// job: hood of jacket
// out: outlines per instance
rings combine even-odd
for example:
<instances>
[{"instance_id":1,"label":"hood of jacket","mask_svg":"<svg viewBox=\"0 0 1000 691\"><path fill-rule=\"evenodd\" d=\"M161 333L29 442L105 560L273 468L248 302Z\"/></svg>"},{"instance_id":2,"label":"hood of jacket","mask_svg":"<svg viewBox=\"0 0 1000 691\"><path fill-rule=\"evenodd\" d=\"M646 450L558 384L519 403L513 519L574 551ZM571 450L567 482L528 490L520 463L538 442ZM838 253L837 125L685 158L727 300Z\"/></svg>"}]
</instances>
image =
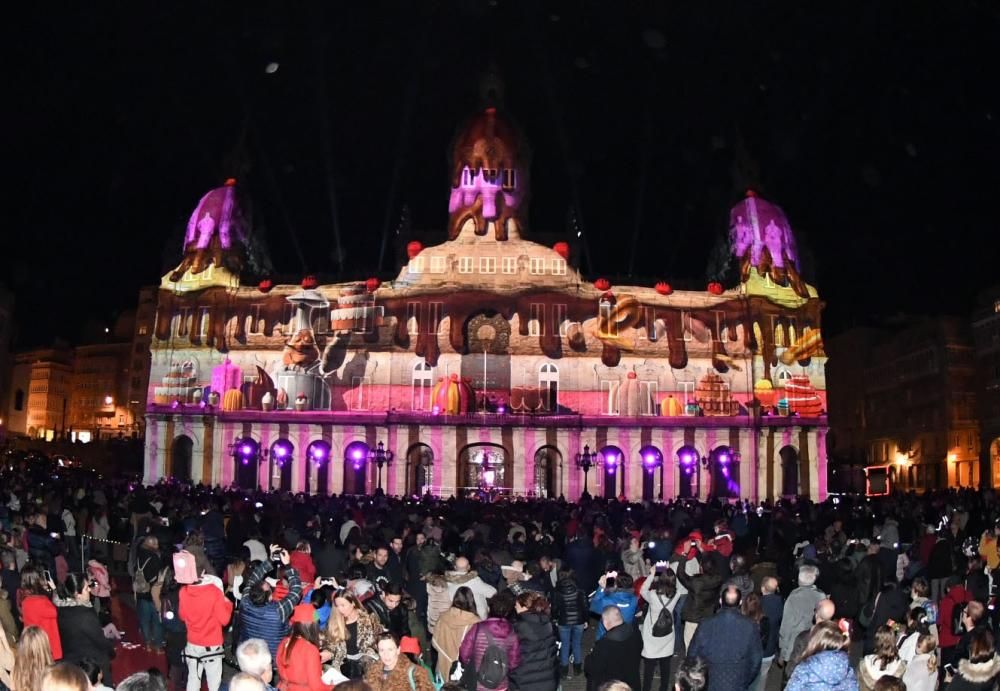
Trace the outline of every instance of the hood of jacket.
<instances>
[{"instance_id":1,"label":"hood of jacket","mask_svg":"<svg viewBox=\"0 0 1000 691\"><path fill-rule=\"evenodd\" d=\"M868 655L863 658L859 667L859 676L863 678L866 687L871 688L879 678L887 675L901 677L905 671L906 663L898 658L888 664L882 670L882 664L875 655Z\"/></svg>"},{"instance_id":2,"label":"hood of jacket","mask_svg":"<svg viewBox=\"0 0 1000 691\"><path fill-rule=\"evenodd\" d=\"M53 604L58 608L84 607L92 609L92 603L83 603L79 602L74 598L63 598L58 596L53 596Z\"/></svg>"},{"instance_id":3,"label":"hood of jacket","mask_svg":"<svg viewBox=\"0 0 1000 691\"><path fill-rule=\"evenodd\" d=\"M967 659L961 659L958 666L959 673L966 679L974 683L985 684L1000 672L1000 658L995 655L990 661L979 663L972 663Z\"/></svg>"},{"instance_id":4,"label":"hood of jacket","mask_svg":"<svg viewBox=\"0 0 1000 691\"><path fill-rule=\"evenodd\" d=\"M424 575L423 580L429 585L441 588L446 587L449 581L444 575L432 573L428 573Z\"/></svg>"},{"instance_id":5,"label":"hood of jacket","mask_svg":"<svg viewBox=\"0 0 1000 691\"><path fill-rule=\"evenodd\" d=\"M471 570L466 573L462 573L455 571L447 571L445 577L448 583L458 585L463 585L469 583L469 582L478 578L478 572L474 570Z\"/></svg>"}]
</instances>

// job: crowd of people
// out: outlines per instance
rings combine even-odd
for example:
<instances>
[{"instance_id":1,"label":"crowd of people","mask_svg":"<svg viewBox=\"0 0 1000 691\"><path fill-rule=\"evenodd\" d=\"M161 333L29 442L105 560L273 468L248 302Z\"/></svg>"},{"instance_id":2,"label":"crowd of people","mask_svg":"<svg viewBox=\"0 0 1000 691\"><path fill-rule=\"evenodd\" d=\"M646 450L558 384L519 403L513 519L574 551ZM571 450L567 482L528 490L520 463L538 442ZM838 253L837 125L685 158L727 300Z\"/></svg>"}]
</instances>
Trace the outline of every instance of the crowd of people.
<instances>
[{"instance_id":1,"label":"crowd of people","mask_svg":"<svg viewBox=\"0 0 1000 691\"><path fill-rule=\"evenodd\" d=\"M955 491L881 498L834 497L818 505L802 498L763 503L677 500L642 504L585 498L579 502L531 499L320 497L182 485L168 481L152 486L75 474L38 480L9 467L0 476L0 685L12 691L66 689L140 689L280 691L438 691L552 691L584 677L588 691L680 691L847 690L995 689L1000 672L992 575L1000 564L1000 503L992 492ZM163 666L124 677L114 663L121 625L114 615L113 597L135 610L143 643Z\"/></svg>"}]
</instances>

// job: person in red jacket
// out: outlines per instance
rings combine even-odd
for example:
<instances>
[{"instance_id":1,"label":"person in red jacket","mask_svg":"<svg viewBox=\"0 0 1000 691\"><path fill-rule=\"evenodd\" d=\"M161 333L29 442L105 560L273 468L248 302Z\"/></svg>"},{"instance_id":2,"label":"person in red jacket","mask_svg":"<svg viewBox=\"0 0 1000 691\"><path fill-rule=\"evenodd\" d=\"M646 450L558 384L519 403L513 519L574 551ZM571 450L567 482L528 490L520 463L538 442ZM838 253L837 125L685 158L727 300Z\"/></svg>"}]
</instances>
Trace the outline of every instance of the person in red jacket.
<instances>
[{"instance_id":1,"label":"person in red jacket","mask_svg":"<svg viewBox=\"0 0 1000 691\"><path fill-rule=\"evenodd\" d=\"M297 570L303 583L313 583L316 577L316 568L311 555L311 547L308 541L303 540L298 543L295 550L291 554L290 561L290 565Z\"/></svg>"},{"instance_id":2,"label":"person in red jacket","mask_svg":"<svg viewBox=\"0 0 1000 691\"><path fill-rule=\"evenodd\" d=\"M322 682L322 666L319 649L319 633L316 621L316 611L310 604L299 604L295 608L290 619L291 629L290 635L282 640L278 647L276 661L279 678L278 691L332 691L333 686Z\"/></svg>"},{"instance_id":3,"label":"person in red jacket","mask_svg":"<svg viewBox=\"0 0 1000 691\"><path fill-rule=\"evenodd\" d=\"M35 626L43 630L48 635L53 660L58 661L63 657L62 647L57 618L57 610L51 599L51 594L55 589L55 585L47 574L43 573L37 565L27 564L21 572L21 590L26 594L21 604L21 615L24 628Z\"/></svg>"},{"instance_id":4,"label":"person in red jacket","mask_svg":"<svg viewBox=\"0 0 1000 691\"><path fill-rule=\"evenodd\" d=\"M955 610L964 607L972 598L957 576L952 576L946 583L946 593L939 603L938 627L940 647L942 651L942 660L947 663L951 661L955 648L961 639L963 633L961 630L955 631L952 626Z\"/></svg>"},{"instance_id":5,"label":"person in red jacket","mask_svg":"<svg viewBox=\"0 0 1000 691\"><path fill-rule=\"evenodd\" d=\"M218 691L222 681L223 645L223 628L229 624L233 608L232 602L224 596L221 580L216 577L203 574L196 583L183 586L179 595L179 615L187 628L187 643L184 652L188 667L187 691L200 691L202 674L205 676L209 691Z\"/></svg>"}]
</instances>

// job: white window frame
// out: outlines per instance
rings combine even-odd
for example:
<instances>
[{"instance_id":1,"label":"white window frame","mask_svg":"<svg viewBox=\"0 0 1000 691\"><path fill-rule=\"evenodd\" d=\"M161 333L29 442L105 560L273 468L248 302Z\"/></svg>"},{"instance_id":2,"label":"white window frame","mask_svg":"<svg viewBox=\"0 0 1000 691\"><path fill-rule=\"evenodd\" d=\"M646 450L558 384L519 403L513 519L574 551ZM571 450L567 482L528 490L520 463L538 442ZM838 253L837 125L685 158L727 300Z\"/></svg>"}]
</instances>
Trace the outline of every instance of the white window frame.
<instances>
[{"instance_id":1,"label":"white window frame","mask_svg":"<svg viewBox=\"0 0 1000 691\"><path fill-rule=\"evenodd\" d=\"M479 274L496 274L496 257L488 256L479 257Z\"/></svg>"},{"instance_id":2,"label":"white window frame","mask_svg":"<svg viewBox=\"0 0 1000 691\"><path fill-rule=\"evenodd\" d=\"M533 275L545 275L545 259L538 257L531 257L529 260L529 273Z\"/></svg>"},{"instance_id":3,"label":"white window frame","mask_svg":"<svg viewBox=\"0 0 1000 691\"><path fill-rule=\"evenodd\" d=\"M469 274L473 273L474 267L474 258L470 256L462 256L458 258L457 270L459 274Z\"/></svg>"},{"instance_id":4,"label":"white window frame","mask_svg":"<svg viewBox=\"0 0 1000 691\"><path fill-rule=\"evenodd\" d=\"M206 307L198 307L198 334L199 338L206 338L209 334L210 308Z\"/></svg>"},{"instance_id":5,"label":"white window frame","mask_svg":"<svg viewBox=\"0 0 1000 691\"><path fill-rule=\"evenodd\" d=\"M281 333L287 336L293 335L294 329L293 324L295 321L295 305L289 303L283 306L281 325L282 323Z\"/></svg>"},{"instance_id":6,"label":"white window frame","mask_svg":"<svg viewBox=\"0 0 1000 691\"><path fill-rule=\"evenodd\" d=\"M148 335L148 326L144 324L138 327L138 335L143 336Z\"/></svg>"},{"instance_id":7,"label":"white window frame","mask_svg":"<svg viewBox=\"0 0 1000 691\"><path fill-rule=\"evenodd\" d=\"M503 190L508 191L512 190L516 187L517 181L517 174L516 169L510 168L505 168L501 170L502 181L501 184Z\"/></svg>"},{"instance_id":8,"label":"white window frame","mask_svg":"<svg viewBox=\"0 0 1000 691\"><path fill-rule=\"evenodd\" d=\"M422 274L424 271L424 256L417 256L410 260L408 268L409 272L415 274Z\"/></svg>"},{"instance_id":9,"label":"white window frame","mask_svg":"<svg viewBox=\"0 0 1000 691\"><path fill-rule=\"evenodd\" d=\"M420 308L421 306L419 302L412 301L407 303L407 332L409 336L419 336L419 322Z\"/></svg>"},{"instance_id":10,"label":"white window frame","mask_svg":"<svg viewBox=\"0 0 1000 691\"><path fill-rule=\"evenodd\" d=\"M682 311L681 316L681 322L682 340L686 342L690 342L694 340L694 338L691 327L694 320L688 311ZM687 325L685 329L685 321Z\"/></svg>"},{"instance_id":11,"label":"white window frame","mask_svg":"<svg viewBox=\"0 0 1000 691\"><path fill-rule=\"evenodd\" d=\"M566 337L568 332L569 323L567 319L567 304L557 304L553 306L553 324L558 335L562 338Z\"/></svg>"},{"instance_id":12,"label":"white window frame","mask_svg":"<svg viewBox=\"0 0 1000 691\"><path fill-rule=\"evenodd\" d=\"M654 416L658 414L658 406L656 401L658 394L658 382L651 380L639 380L640 411L640 416Z\"/></svg>"},{"instance_id":13,"label":"white window frame","mask_svg":"<svg viewBox=\"0 0 1000 691\"><path fill-rule=\"evenodd\" d=\"M447 258L443 256L432 256L430 259L430 273L435 274L444 274L447 270Z\"/></svg>"},{"instance_id":14,"label":"white window frame","mask_svg":"<svg viewBox=\"0 0 1000 691\"><path fill-rule=\"evenodd\" d=\"M544 303L531 303L529 309L528 335L537 337L545 335L544 320L545 322L545 307Z\"/></svg>"},{"instance_id":15,"label":"white window frame","mask_svg":"<svg viewBox=\"0 0 1000 691\"><path fill-rule=\"evenodd\" d=\"M554 412L558 409L560 394L560 375L558 366L550 362L546 362L539 367L538 378L538 385L541 393L547 400L549 384L556 383L556 394L555 409L547 412Z\"/></svg>"},{"instance_id":16,"label":"white window frame","mask_svg":"<svg viewBox=\"0 0 1000 691\"><path fill-rule=\"evenodd\" d=\"M602 415L615 416L620 416L620 381L616 380L601 380L599 383L603 401L602 410Z\"/></svg>"},{"instance_id":17,"label":"white window frame","mask_svg":"<svg viewBox=\"0 0 1000 691\"><path fill-rule=\"evenodd\" d=\"M414 364L411 373L411 410L430 410L431 394L433 387L433 376L434 368L425 361L420 360Z\"/></svg>"},{"instance_id":18,"label":"white window frame","mask_svg":"<svg viewBox=\"0 0 1000 691\"><path fill-rule=\"evenodd\" d=\"M514 274L518 273L518 258L516 257L507 256L502 257L501 268L503 274Z\"/></svg>"},{"instance_id":19,"label":"white window frame","mask_svg":"<svg viewBox=\"0 0 1000 691\"><path fill-rule=\"evenodd\" d=\"M617 323L611 319L613 306L609 300L601 299L598 305L599 309L598 314L598 325L604 324L608 326L608 330L602 332L602 335L611 336L618 336L618 330Z\"/></svg>"},{"instance_id":20,"label":"white window frame","mask_svg":"<svg viewBox=\"0 0 1000 691\"><path fill-rule=\"evenodd\" d=\"M430 335L437 335L439 331L442 319L443 307L443 302L432 302L428 304L428 316L426 333Z\"/></svg>"},{"instance_id":21,"label":"white window frame","mask_svg":"<svg viewBox=\"0 0 1000 691\"><path fill-rule=\"evenodd\" d=\"M694 414L688 412L688 406L692 401L695 402L694 397L694 393L696 390L696 382L692 381L683 381L678 383L681 388L681 392L683 393L683 400L684 410L683 415L690 416Z\"/></svg>"},{"instance_id":22,"label":"white window frame","mask_svg":"<svg viewBox=\"0 0 1000 691\"><path fill-rule=\"evenodd\" d=\"M370 407L370 394L368 390L371 385L371 378L366 376L354 376L352 379L352 387L353 391L351 396L352 410L368 410Z\"/></svg>"},{"instance_id":23,"label":"white window frame","mask_svg":"<svg viewBox=\"0 0 1000 691\"><path fill-rule=\"evenodd\" d=\"M567 261L560 257L552 259L551 264L551 271L553 275L563 276L567 274Z\"/></svg>"}]
</instances>

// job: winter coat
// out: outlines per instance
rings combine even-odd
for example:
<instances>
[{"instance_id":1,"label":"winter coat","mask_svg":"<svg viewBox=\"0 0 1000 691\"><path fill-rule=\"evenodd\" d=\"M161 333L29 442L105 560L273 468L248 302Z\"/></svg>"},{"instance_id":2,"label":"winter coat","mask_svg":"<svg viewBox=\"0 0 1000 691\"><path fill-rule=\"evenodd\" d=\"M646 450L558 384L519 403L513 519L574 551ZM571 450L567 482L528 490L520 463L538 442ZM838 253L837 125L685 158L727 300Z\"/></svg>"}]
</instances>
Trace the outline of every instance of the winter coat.
<instances>
[{"instance_id":1,"label":"winter coat","mask_svg":"<svg viewBox=\"0 0 1000 691\"><path fill-rule=\"evenodd\" d=\"M63 648L63 660L77 664L85 658L91 658L101 667L107 680L111 681L111 659L114 654L114 643L105 636L96 612L90 605L79 604L74 600L59 600L57 608L57 618L60 638Z\"/></svg>"},{"instance_id":2,"label":"winter coat","mask_svg":"<svg viewBox=\"0 0 1000 691\"><path fill-rule=\"evenodd\" d=\"M983 691L994 688L1000 671L1000 657L994 656L990 661L974 664L967 659L960 660L958 664L958 672L944 691Z\"/></svg>"},{"instance_id":3,"label":"winter coat","mask_svg":"<svg viewBox=\"0 0 1000 691\"><path fill-rule=\"evenodd\" d=\"M624 549L621 553L621 559L624 571L634 579L635 581L649 574L645 562L642 549L630 550L632 549Z\"/></svg>"},{"instance_id":4,"label":"winter coat","mask_svg":"<svg viewBox=\"0 0 1000 691\"><path fill-rule=\"evenodd\" d=\"M680 597L679 593L675 592L673 597L669 599L650 589L653 578L646 578L643 582L639 592L640 597L647 603L648 607L640 628L643 644L642 657L649 659L659 659L671 656L674 651L676 630L665 636L654 636L652 631L660 616L661 611L665 608L670 612L672 616Z\"/></svg>"},{"instance_id":5,"label":"winter coat","mask_svg":"<svg viewBox=\"0 0 1000 691\"><path fill-rule=\"evenodd\" d=\"M476 614L453 607L443 613L438 619L432 639L432 645L438 651L437 670L442 679L448 679L452 665L458 658L459 650L466 634L471 627L481 620Z\"/></svg>"},{"instance_id":6,"label":"winter coat","mask_svg":"<svg viewBox=\"0 0 1000 691\"><path fill-rule=\"evenodd\" d=\"M446 575L449 605L459 587L465 586L471 589L475 598L478 616L482 619L487 619L489 610L487 600L495 595L497 591L494 587L484 582L478 575L476 571L471 571L464 573L449 571Z\"/></svg>"},{"instance_id":7,"label":"winter coat","mask_svg":"<svg viewBox=\"0 0 1000 691\"><path fill-rule=\"evenodd\" d=\"M842 580L836 580L831 587L830 599L835 603L835 616L850 619L856 619L860 609L860 599L857 581L852 577Z\"/></svg>"},{"instance_id":8,"label":"winter coat","mask_svg":"<svg viewBox=\"0 0 1000 691\"><path fill-rule=\"evenodd\" d=\"M596 589L599 576L598 572L600 568L595 557L595 551L591 542L585 539L577 539L570 542L566 547L563 561L565 565L574 571L578 586L587 594Z\"/></svg>"},{"instance_id":9,"label":"winter coat","mask_svg":"<svg viewBox=\"0 0 1000 691\"><path fill-rule=\"evenodd\" d=\"M634 619L638 604L638 597L631 592L620 590L608 591L600 588L594 595L590 604L590 612L595 614L600 615L606 607L614 606L619 609L626 624L630 624ZM601 639L606 632L602 618L598 625L595 641Z\"/></svg>"},{"instance_id":10,"label":"winter coat","mask_svg":"<svg viewBox=\"0 0 1000 691\"><path fill-rule=\"evenodd\" d=\"M735 607L723 607L716 615L701 622L694 634L688 655L704 658L708 664L708 691L740 691L748 689L759 673L762 656L762 650L759 632L753 621L739 613Z\"/></svg>"},{"instance_id":11,"label":"winter coat","mask_svg":"<svg viewBox=\"0 0 1000 691\"><path fill-rule=\"evenodd\" d=\"M941 538L936 541L931 551L927 566L929 579L941 579L946 578L954 573L954 569L952 555L952 541L945 538Z\"/></svg>"},{"instance_id":12,"label":"winter coat","mask_svg":"<svg viewBox=\"0 0 1000 691\"><path fill-rule=\"evenodd\" d=\"M36 626L44 630L48 636L53 659L57 661L62 659L63 653L57 619L57 609L48 597L41 595L30 595L21 602L22 627Z\"/></svg>"},{"instance_id":13,"label":"winter coat","mask_svg":"<svg viewBox=\"0 0 1000 691\"><path fill-rule=\"evenodd\" d=\"M802 631L812 629L816 604L827 596L814 585L798 587L790 593L785 603L779 633L779 651L780 659L787 661L789 657L796 636Z\"/></svg>"},{"instance_id":14,"label":"winter coat","mask_svg":"<svg viewBox=\"0 0 1000 691\"><path fill-rule=\"evenodd\" d=\"M953 632L952 627L952 620L955 607L962 607L971 599L964 586L958 585L951 588L940 601L939 606L938 626L939 630L939 642L941 648L951 648L958 644L961 636L961 632Z\"/></svg>"},{"instance_id":15,"label":"winter coat","mask_svg":"<svg viewBox=\"0 0 1000 691\"><path fill-rule=\"evenodd\" d=\"M444 576L429 573L425 577L427 589L427 611L428 631L433 634L439 617L451 606L453 596L449 596L448 583Z\"/></svg>"},{"instance_id":16,"label":"winter coat","mask_svg":"<svg viewBox=\"0 0 1000 691\"><path fill-rule=\"evenodd\" d=\"M290 554L290 566L296 569L299 573L302 581L307 584L311 584L315 581L317 570L310 553L296 550Z\"/></svg>"},{"instance_id":17,"label":"winter coat","mask_svg":"<svg viewBox=\"0 0 1000 691\"><path fill-rule=\"evenodd\" d=\"M435 691L427 670L420 665L413 663L401 653L394 667L387 676L383 676L383 667L381 663L370 665L366 672L364 680L373 691Z\"/></svg>"},{"instance_id":18,"label":"winter coat","mask_svg":"<svg viewBox=\"0 0 1000 691\"><path fill-rule=\"evenodd\" d=\"M769 626L767 640L764 642L762 654L764 658L772 657L777 654L778 650L779 632L783 616L783 601L781 595L776 592L763 595L761 601L763 611L769 622Z\"/></svg>"},{"instance_id":19,"label":"winter coat","mask_svg":"<svg viewBox=\"0 0 1000 691\"><path fill-rule=\"evenodd\" d=\"M555 661L557 652L555 631L549 615L530 612L524 612L518 616L514 624L514 629L518 639L520 648L520 665L510 672L511 687L520 691L555 691L559 682Z\"/></svg>"},{"instance_id":20,"label":"winter coat","mask_svg":"<svg viewBox=\"0 0 1000 691\"><path fill-rule=\"evenodd\" d=\"M881 663L875 655L866 655L860 662L858 670L858 677L859 687L861 691L872 691L875 684L881 676L894 676L901 679L907 667L906 663L902 660L898 658L894 661L886 665L885 669L881 669Z\"/></svg>"},{"instance_id":21,"label":"winter coat","mask_svg":"<svg viewBox=\"0 0 1000 691\"><path fill-rule=\"evenodd\" d=\"M859 687L857 677L851 667L847 653L840 651L824 651L811 656L797 665L784 691L858 691Z\"/></svg>"},{"instance_id":22,"label":"winter coat","mask_svg":"<svg viewBox=\"0 0 1000 691\"><path fill-rule=\"evenodd\" d=\"M285 574L288 581L287 594L280 600L269 599L262 605L255 605L248 594L274 568L268 560L255 565L243 585L239 614L240 614L239 643L255 637L266 642L273 658L276 654L279 642L289 634L289 620L295 606L300 602L303 588L297 569L288 567Z\"/></svg>"},{"instance_id":23,"label":"winter coat","mask_svg":"<svg viewBox=\"0 0 1000 691\"><path fill-rule=\"evenodd\" d=\"M754 585L750 576L746 574L742 574L734 576L730 576L724 583L720 590L720 597L725 588L731 585L737 587L741 593L741 597L745 599L749 593L754 590Z\"/></svg>"},{"instance_id":24,"label":"winter coat","mask_svg":"<svg viewBox=\"0 0 1000 691\"><path fill-rule=\"evenodd\" d=\"M642 637L632 624L620 624L612 629L600 640L595 642L593 649L585 659L584 666L587 679L587 691L595 691L607 681L618 680L626 683L633 689L641 688L639 672L642 649Z\"/></svg>"},{"instance_id":25,"label":"winter coat","mask_svg":"<svg viewBox=\"0 0 1000 691\"><path fill-rule=\"evenodd\" d=\"M874 635L879 627L886 624L889 620L898 621L905 621L907 609L907 601L902 591L894 587L890 587L878 595L871 621L866 632L864 652L869 653L874 650Z\"/></svg>"},{"instance_id":26,"label":"winter coat","mask_svg":"<svg viewBox=\"0 0 1000 691\"><path fill-rule=\"evenodd\" d=\"M307 640L299 638L292 647L290 653L286 654L286 649L291 637L281 640L275 662L280 680L277 688L281 691L332 691L333 687L322 682L322 668L319 649Z\"/></svg>"},{"instance_id":27,"label":"winter coat","mask_svg":"<svg viewBox=\"0 0 1000 691\"><path fill-rule=\"evenodd\" d=\"M932 672L928 667L929 660L936 657L936 653L915 655L908 663L902 679L906 686L907 691L937 691L938 673L937 666Z\"/></svg>"},{"instance_id":28,"label":"winter coat","mask_svg":"<svg viewBox=\"0 0 1000 691\"><path fill-rule=\"evenodd\" d=\"M339 548L332 544L328 543L320 547L314 557L314 561L318 575L328 578L332 577L335 578L341 576L348 562L348 556L345 550Z\"/></svg>"},{"instance_id":29,"label":"winter coat","mask_svg":"<svg viewBox=\"0 0 1000 691\"><path fill-rule=\"evenodd\" d=\"M582 625L587 622L588 605L586 595L577 585L574 579L561 578L558 582L552 597L552 609L557 625L562 626L571 626Z\"/></svg>"},{"instance_id":30,"label":"winter coat","mask_svg":"<svg viewBox=\"0 0 1000 691\"><path fill-rule=\"evenodd\" d=\"M229 623L234 605L211 580L199 584L186 585L181 589L179 599L179 616L186 625L188 643L208 647L223 645L223 629Z\"/></svg>"},{"instance_id":31,"label":"winter coat","mask_svg":"<svg viewBox=\"0 0 1000 691\"><path fill-rule=\"evenodd\" d=\"M692 576L688 575L685 564L681 564L677 574L678 580L688 592L688 597L685 602L682 612L682 618L684 622L699 623L712 615L718 602L720 588L723 581L722 576L701 574Z\"/></svg>"},{"instance_id":32,"label":"winter coat","mask_svg":"<svg viewBox=\"0 0 1000 691\"><path fill-rule=\"evenodd\" d=\"M508 666L508 682L510 673L520 665L521 661L519 640L512 626L506 619L491 618L473 625L469 630L460 647L459 658L464 666L471 662L478 671L489 642L486 633L491 635L495 644L506 651ZM508 688L508 683L501 683L494 691L502 691ZM481 685L477 684L478 691L490 691Z\"/></svg>"}]
</instances>

